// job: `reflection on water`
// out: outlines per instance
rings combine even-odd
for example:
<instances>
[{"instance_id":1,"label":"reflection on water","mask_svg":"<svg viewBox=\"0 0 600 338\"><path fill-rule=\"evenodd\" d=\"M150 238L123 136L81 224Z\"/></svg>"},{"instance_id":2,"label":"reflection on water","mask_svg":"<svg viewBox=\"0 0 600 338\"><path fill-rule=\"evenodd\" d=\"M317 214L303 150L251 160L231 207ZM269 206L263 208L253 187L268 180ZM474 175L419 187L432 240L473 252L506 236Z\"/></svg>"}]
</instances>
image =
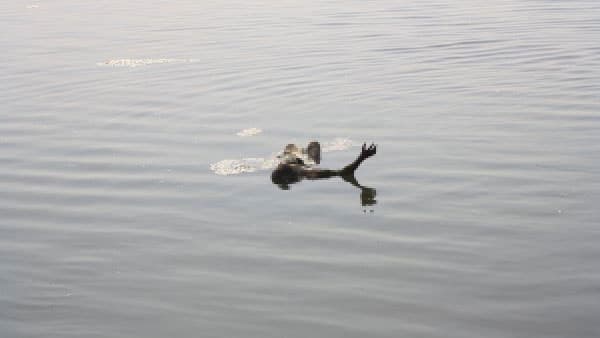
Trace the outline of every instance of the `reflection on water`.
<instances>
[{"instance_id":1,"label":"reflection on water","mask_svg":"<svg viewBox=\"0 0 600 338\"><path fill-rule=\"evenodd\" d=\"M359 184L357 180L354 175L344 175L340 177L345 181L360 189L361 191L360 195L361 205L364 207L368 207L373 206L377 203L376 199L376 189Z\"/></svg>"},{"instance_id":2,"label":"reflection on water","mask_svg":"<svg viewBox=\"0 0 600 338\"><path fill-rule=\"evenodd\" d=\"M354 175L344 175L340 176L343 180L360 189L360 202L363 207L370 207L374 206L377 202L376 197L376 189L371 187L364 186L358 183L358 182ZM290 185L297 183L301 180L295 180L297 181L283 183L277 182L273 182L273 184L277 185L280 189L285 190L290 190ZM368 209L372 212L373 210L372 208ZM323 179L328 179L333 177L325 178Z\"/></svg>"}]
</instances>

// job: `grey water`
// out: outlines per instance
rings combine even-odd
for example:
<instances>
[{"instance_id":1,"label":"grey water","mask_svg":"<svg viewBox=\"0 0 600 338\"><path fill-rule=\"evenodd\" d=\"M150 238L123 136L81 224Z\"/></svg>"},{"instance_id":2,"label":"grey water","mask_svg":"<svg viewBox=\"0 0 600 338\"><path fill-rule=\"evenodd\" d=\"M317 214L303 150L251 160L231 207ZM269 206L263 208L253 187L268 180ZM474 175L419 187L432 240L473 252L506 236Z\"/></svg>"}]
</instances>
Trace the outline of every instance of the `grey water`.
<instances>
[{"instance_id":1,"label":"grey water","mask_svg":"<svg viewBox=\"0 0 600 338\"><path fill-rule=\"evenodd\" d=\"M594 0L390 1L105 1L27 0L0 3L0 337L489 337L600 337L600 2ZM301 182L284 191L271 183L269 168L220 176L210 166L224 160L270 157L289 143L328 142L349 139L351 146L323 154L321 167L338 169L358 156L362 142L377 142L377 153L356 171L357 182L376 190L376 204L362 206L360 190L339 178ZM263 132L243 137L237 132L256 127Z\"/></svg>"}]
</instances>

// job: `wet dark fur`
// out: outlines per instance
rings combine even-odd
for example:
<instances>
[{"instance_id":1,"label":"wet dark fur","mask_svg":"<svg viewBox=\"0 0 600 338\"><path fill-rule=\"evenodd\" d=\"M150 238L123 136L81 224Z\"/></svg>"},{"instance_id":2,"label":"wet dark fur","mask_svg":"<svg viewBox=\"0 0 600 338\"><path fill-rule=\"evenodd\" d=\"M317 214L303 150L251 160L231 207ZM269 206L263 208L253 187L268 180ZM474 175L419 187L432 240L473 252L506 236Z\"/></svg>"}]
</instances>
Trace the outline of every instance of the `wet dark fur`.
<instances>
[{"instance_id":1,"label":"wet dark fur","mask_svg":"<svg viewBox=\"0 0 600 338\"><path fill-rule=\"evenodd\" d=\"M354 177L354 173L363 161L376 154L376 144L371 144L368 148L365 142L362 147L361 152L355 160L341 169L337 170L323 169L306 165L299 155L304 154L318 165L321 159L321 148L318 142L314 141L308 144L306 149L298 149L295 145L291 144L287 145L281 157L281 162L273 172L271 176L272 182L281 188L287 190L290 184L296 183L303 179L320 179L340 176L354 185L364 188L357 183Z\"/></svg>"}]
</instances>

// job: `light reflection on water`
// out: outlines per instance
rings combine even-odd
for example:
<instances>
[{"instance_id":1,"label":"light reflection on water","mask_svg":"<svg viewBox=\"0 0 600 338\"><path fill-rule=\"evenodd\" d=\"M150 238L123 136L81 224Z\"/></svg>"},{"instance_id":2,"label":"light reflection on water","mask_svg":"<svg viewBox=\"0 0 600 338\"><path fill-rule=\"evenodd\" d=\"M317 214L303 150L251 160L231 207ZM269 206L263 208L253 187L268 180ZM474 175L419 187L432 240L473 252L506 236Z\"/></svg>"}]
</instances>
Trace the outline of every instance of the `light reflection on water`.
<instances>
[{"instance_id":1,"label":"light reflection on water","mask_svg":"<svg viewBox=\"0 0 600 338\"><path fill-rule=\"evenodd\" d=\"M600 136L600 6L594 1L493 1L483 4L472 1L370 2L202 2L178 0L167 3L68 1L1 4L2 37L0 143L0 337L198 337L513 337L599 337L596 322L600 309L597 293L599 260ZM209 166L225 159L270 158L289 143L328 142L340 137L358 143L376 141L379 153L356 172L357 183L377 189L377 204L364 208L360 191L340 179L304 181L285 192L269 182L269 169L228 176L217 176ZM323 167L340 168L358 155L351 143L323 155ZM241 138L236 132L259 126L263 133Z\"/></svg>"}]
</instances>

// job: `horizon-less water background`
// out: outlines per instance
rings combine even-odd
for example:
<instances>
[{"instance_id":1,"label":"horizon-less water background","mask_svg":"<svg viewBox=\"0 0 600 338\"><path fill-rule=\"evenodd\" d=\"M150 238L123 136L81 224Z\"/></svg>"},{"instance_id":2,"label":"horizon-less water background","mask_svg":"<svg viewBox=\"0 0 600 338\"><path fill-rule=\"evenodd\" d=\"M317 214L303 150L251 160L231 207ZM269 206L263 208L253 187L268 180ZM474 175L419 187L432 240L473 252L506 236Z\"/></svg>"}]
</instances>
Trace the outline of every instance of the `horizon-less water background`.
<instances>
[{"instance_id":1,"label":"horizon-less water background","mask_svg":"<svg viewBox=\"0 0 600 338\"><path fill-rule=\"evenodd\" d=\"M9 1L0 4L0 200L0 337L416 337L599 337L600 305L600 4L596 1L248 1ZM359 183L377 190L377 205L362 207L359 189L339 179L300 182L285 192L270 182L269 169L223 177L210 170L210 165L226 159L268 158L291 142L302 144L315 139L324 142L376 142L380 149L356 172ZM355 158L360 149L353 145L323 154L322 167L338 168ZM246 128L260 128L262 133L246 137L235 135Z\"/></svg>"}]
</instances>

